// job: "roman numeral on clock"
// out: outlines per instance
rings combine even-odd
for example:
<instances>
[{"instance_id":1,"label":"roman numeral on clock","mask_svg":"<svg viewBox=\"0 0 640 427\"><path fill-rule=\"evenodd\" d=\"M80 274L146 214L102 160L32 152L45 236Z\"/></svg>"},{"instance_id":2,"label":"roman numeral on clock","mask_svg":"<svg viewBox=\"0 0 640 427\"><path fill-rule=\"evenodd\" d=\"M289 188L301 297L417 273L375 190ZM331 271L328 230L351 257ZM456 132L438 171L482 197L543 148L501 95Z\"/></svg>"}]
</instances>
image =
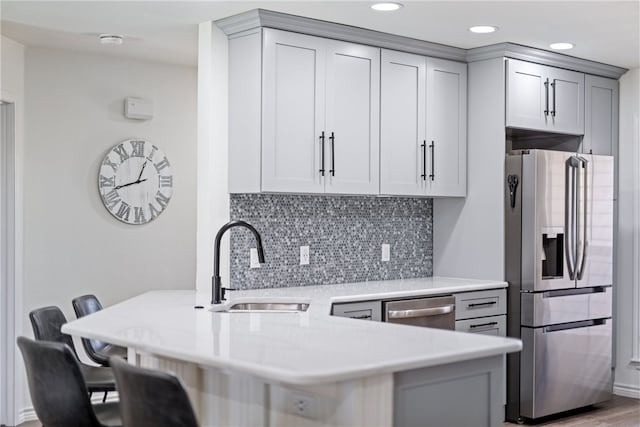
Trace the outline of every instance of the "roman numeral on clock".
<instances>
[{"instance_id":1,"label":"roman numeral on clock","mask_svg":"<svg viewBox=\"0 0 640 427\"><path fill-rule=\"evenodd\" d=\"M131 156L132 157L144 157L144 146L145 142L143 141L137 141L134 140L130 141L132 149Z\"/></svg>"},{"instance_id":2,"label":"roman numeral on clock","mask_svg":"<svg viewBox=\"0 0 640 427\"><path fill-rule=\"evenodd\" d=\"M106 177L100 174L99 179L99 185L101 188L106 187L115 187L115 176L111 177Z\"/></svg>"},{"instance_id":3,"label":"roman numeral on clock","mask_svg":"<svg viewBox=\"0 0 640 427\"><path fill-rule=\"evenodd\" d=\"M110 210L112 210L121 200L121 199L118 193L115 189L114 189L104 195L103 197L105 202Z\"/></svg>"},{"instance_id":4,"label":"roman numeral on clock","mask_svg":"<svg viewBox=\"0 0 640 427\"><path fill-rule=\"evenodd\" d=\"M127 203L123 202L122 202L118 210L115 214L116 216L125 221L128 221L131 208Z\"/></svg>"},{"instance_id":5,"label":"roman numeral on clock","mask_svg":"<svg viewBox=\"0 0 640 427\"><path fill-rule=\"evenodd\" d=\"M130 158L129 154L126 151L123 145L124 144L120 144L115 147L114 147L113 151L114 151L119 155L121 163Z\"/></svg>"},{"instance_id":6,"label":"roman numeral on clock","mask_svg":"<svg viewBox=\"0 0 640 427\"><path fill-rule=\"evenodd\" d=\"M160 176L159 179L159 183L160 187L172 187L173 185L173 176Z\"/></svg>"},{"instance_id":7,"label":"roman numeral on clock","mask_svg":"<svg viewBox=\"0 0 640 427\"><path fill-rule=\"evenodd\" d=\"M155 167L158 172L167 167L170 166L168 159L165 157L159 162L154 164Z\"/></svg>"}]
</instances>

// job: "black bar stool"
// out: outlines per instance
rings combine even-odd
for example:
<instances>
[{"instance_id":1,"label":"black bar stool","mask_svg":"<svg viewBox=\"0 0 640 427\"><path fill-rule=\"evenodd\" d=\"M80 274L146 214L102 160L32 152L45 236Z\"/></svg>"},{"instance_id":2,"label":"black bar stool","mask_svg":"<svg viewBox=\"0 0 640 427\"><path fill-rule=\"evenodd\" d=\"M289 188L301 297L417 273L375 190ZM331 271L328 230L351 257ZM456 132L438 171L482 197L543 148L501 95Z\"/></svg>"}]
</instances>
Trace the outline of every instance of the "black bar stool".
<instances>
[{"instance_id":1,"label":"black bar stool","mask_svg":"<svg viewBox=\"0 0 640 427\"><path fill-rule=\"evenodd\" d=\"M89 395L95 392L100 392L104 393L103 402L106 401L107 393L115 391L115 379L113 375L113 371L107 367L97 367L84 364L79 359L71 336L61 332L62 325L66 323L67 319L59 308L55 306L48 306L30 311L29 316L34 334L35 340L42 341L56 342L68 345L75 356L85 380Z\"/></svg>"},{"instance_id":2,"label":"black bar stool","mask_svg":"<svg viewBox=\"0 0 640 427\"><path fill-rule=\"evenodd\" d=\"M24 337L18 337L17 342L24 360L30 393L36 414L40 422L47 427L111 427L122 426L118 401L114 402L92 405L88 396L83 374L80 369L76 356L68 345L58 342L35 341Z\"/></svg>"},{"instance_id":3,"label":"black bar stool","mask_svg":"<svg viewBox=\"0 0 640 427\"><path fill-rule=\"evenodd\" d=\"M117 346L98 340L82 338L82 341L85 351L90 359L97 364L104 366L109 366L109 357L113 356L117 356L127 359L127 349L123 347ZM96 296L90 294L78 297L72 300L72 304L77 318L83 317L101 310L103 308Z\"/></svg>"},{"instance_id":4,"label":"black bar stool","mask_svg":"<svg viewBox=\"0 0 640 427\"><path fill-rule=\"evenodd\" d=\"M114 357L109 361L114 372L120 397L122 418L125 426L146 427L199 427L191 404L186 392L179 379L163 372L135 367L118 357Z\"/></svg>"}]
</instances>

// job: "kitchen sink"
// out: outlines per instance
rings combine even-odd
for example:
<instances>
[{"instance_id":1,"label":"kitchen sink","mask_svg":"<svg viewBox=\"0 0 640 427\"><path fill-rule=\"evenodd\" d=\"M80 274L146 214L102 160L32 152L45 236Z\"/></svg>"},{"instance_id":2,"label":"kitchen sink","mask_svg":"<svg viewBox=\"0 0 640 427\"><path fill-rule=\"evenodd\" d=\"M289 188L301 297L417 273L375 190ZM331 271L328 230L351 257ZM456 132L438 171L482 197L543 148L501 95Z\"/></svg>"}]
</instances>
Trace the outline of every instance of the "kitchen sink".
<instances>
[{"instance_id":1,"label":"kitchen sink","mask_svg":"<svg viewBox=\"0 0 640 427\"><path fill-rule=\"evenodd\" d=\"M221 311L226 312L235 313L248 312L271 313L286 313L305 312L309 309L309 304L305 303L274 302L245 302L243 303L236 303L231 305L226 309Z\"/></svg>"}]
</instances>

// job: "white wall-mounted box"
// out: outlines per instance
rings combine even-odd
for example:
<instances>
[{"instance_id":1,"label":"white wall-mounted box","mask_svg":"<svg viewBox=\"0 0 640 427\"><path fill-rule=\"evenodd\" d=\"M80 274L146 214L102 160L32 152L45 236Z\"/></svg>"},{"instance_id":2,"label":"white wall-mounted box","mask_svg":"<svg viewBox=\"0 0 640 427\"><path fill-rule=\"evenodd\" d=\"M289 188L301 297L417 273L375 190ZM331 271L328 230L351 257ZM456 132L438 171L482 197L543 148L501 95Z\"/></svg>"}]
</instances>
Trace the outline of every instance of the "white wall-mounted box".
<instances>
[{"instance_id":1,"label":"white wall-mounted box","mask_svg":"<svg viewBox=\"0 0 640 427\"><path fill-rule=\"evenodd\" d=\"M140 120L148 120L153 118L153 102L147 99L131 97L126 97L124 104L124 113L126 118Z\"/></svg>"}]
</instances>

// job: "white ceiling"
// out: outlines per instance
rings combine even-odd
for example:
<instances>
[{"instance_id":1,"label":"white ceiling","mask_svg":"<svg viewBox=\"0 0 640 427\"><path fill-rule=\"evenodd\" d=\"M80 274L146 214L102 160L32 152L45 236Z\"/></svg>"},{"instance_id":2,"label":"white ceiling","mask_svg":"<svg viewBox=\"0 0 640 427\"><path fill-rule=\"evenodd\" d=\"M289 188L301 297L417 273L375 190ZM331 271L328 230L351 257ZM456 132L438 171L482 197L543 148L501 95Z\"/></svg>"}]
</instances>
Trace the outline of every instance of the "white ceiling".
<instances>
[{"instance_id":1,"label":"white ceiling","mask_svg":"<svg viewBox=\"0 0 640 427\"><path fill-rule=\"evenodd\" d=\"M574 56L628 68L640 67L640 1L460 1L402 1L405 7L396 12L387 13L375 12L369 8L370 1L117 1L17 1L1 0L2 34L28 45L72 49L191 65L197 64L197 23L218 19L258 7L278 11L361 27L464 48L469 48L507 41L545 49L552 42L569 41L577 46L568 53ZM101 46L95 36L100 33L124 34L128 39L123 46ZM482 24L498 26L500 30L492 34L478 35L468 32L468 27Z\"/></svg>"}]
</instances>

